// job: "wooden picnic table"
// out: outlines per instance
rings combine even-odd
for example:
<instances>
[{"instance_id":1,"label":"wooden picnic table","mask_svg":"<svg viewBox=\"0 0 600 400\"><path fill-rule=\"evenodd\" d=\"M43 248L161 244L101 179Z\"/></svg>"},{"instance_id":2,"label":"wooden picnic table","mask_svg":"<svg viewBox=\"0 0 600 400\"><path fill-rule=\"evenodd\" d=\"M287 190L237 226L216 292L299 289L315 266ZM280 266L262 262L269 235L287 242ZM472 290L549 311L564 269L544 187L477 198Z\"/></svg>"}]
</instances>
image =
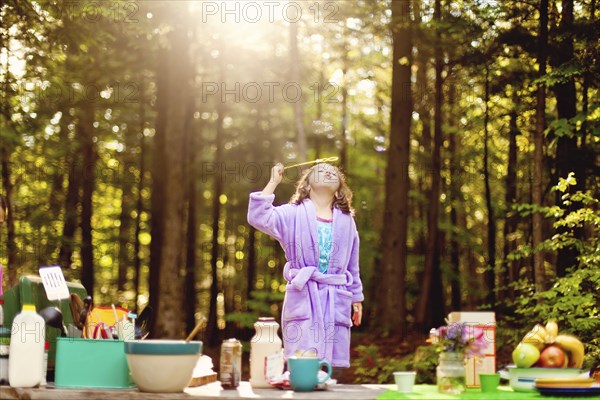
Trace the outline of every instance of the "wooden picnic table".
<instances>
[{"instance_id":1,"label":"wooden picnic table","mask_svg":"<svg viewBox=\"0 0 600 400\"><path fill-rule=\"evenodd\" d=\"M182 393L146 393L140 392L136 389L104 389L82 388L57 388L50 386L35 388L14 388L7 386L0 386L0 399L5 400L12 399L79 400L83 399L87 400L128 399L140 400L153 399L181 399L200 398L223 399L223 400L248 398L266 400L292 399L303 400L321 399L326 400L369 400L374 399L396 385L382 385L370 384L358 385L338 384L328 390L323 390L303 393L273 388L259 389L253 389L247 381L241 382L239 387L235 389L223 389L219 381L198 387L188 388Z\"/></svg>"}]
</instances>

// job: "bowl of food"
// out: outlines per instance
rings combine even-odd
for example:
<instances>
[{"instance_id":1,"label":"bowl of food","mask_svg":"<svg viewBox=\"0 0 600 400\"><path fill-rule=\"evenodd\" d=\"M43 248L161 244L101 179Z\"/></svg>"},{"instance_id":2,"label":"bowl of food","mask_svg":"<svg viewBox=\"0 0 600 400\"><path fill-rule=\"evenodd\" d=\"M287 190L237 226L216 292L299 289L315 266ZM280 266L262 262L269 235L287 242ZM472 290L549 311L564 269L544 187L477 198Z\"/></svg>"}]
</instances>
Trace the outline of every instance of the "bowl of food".
<instances>
[{"instance_id":1,"label":"bowl of food","mask_svg":"<svg viewBox=\"0 0 600 400\"><path fill-rule=\"evenodd\" d=\"M125 353L131 374L139 390L144 392L167 393L182 392L189 384L195 366L202 353L202 342L198 341L168 340L136 340L125 342Z\"/></svg>"},{"instance_id":2,"label":"bowl of food","mask_svg":"<svg viewBox=\"0 0 600 400\"><path fill-rule=\"evenodd\" d=\"M535 391L535 385L536 379L563 379L576 378L580 376L582 372L582 370L578 368L536 368L538 367L524 368L508 367L509 377L509 385L516 391Z\"/></svg>"}]
</instances>

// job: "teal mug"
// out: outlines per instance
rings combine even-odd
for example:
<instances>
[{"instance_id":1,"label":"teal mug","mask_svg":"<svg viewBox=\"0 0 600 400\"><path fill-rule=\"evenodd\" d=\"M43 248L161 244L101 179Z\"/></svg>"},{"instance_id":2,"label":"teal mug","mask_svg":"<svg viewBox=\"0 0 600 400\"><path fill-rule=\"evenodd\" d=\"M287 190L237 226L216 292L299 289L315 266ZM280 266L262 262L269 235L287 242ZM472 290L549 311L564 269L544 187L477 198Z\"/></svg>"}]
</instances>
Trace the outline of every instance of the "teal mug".
<instances>
[{"instance_id":1,"label":"teal mug","mask_svg":"<svg viewBox=\"0 0 600 400\"><path fill-rule=\"evenodd\" d=\"M314 390L318 384L324 383L326 381L330 378L332 371L331 364L325 360L321 361L317 358L290 357L288 360L288 367L290 371L290 383L294 391L299 392L306 392ZM318 379L318 374L322 366L327 366L327 376L322 381Z\"/></svg>"}]
</instances>

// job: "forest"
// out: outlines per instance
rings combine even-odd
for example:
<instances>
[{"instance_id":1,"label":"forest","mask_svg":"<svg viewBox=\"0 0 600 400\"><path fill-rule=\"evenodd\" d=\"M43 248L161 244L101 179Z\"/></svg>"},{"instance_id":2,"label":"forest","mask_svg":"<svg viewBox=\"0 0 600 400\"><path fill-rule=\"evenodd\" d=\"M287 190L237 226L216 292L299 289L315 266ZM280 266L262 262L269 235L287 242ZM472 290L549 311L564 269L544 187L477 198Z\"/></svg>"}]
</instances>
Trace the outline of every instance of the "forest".
<instances>
[{"instance_id":1,"label":"forest","mask_svg":"<svg viewBox=\"0 0 600 400\"><path fill-rule=\"evenodd\" d=\"M113 1L5 0L0 4L0 170L7 215L0 232L0 254L5 290L44 265L60 265L68 281L80 281L98 304L116 304L135 311L150 305L156 313L151 336L181 338L204 319L202 339L208 347L218 347L223 339L237 337L248 343L258 316L280 317L285 288L283 251L275 240L247 224L248 195L266 186L272 166L335 157L354 194L355 221L360 235L360 271L365 293L363 325L353 329L353 363L357 379L386 381L397 364L427 364L425 340L430 329L442 325L449 311L488 310L496 312L499 362L508 362L511 348L531 326L550 317L585 341L589 364L600 362L600 101L600 25L596 0L548 0L518 2L478 0L163 1L117 0ZM303 168L289 168L276 192L276 204L288 203Z\"/></svg>"}]
</instances>

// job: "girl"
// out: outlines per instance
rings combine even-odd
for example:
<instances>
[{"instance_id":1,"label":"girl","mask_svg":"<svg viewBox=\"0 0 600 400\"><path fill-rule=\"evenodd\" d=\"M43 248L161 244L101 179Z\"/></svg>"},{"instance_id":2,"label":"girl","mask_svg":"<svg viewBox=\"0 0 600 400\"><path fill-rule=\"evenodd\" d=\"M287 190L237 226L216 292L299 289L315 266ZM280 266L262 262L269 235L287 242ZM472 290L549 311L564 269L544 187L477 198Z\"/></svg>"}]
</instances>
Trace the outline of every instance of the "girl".
<instances>
[{"instance_id":1,"label":"girl","mask_svg":"<svg viewBox=\"0 0 600 400\"><path fill-rule=\"evenodd\" d=\"M251 193L248 214L248 223L278 240L285 252L286 262L283 273L287 283L282 312L282 327L285 357L309 350L316 351L318 358L327 360L335 367L349 367L350 330L352 323L357 326L361 325L363 293L359 272L359 238L355 223L351 204L352 194L345 181L344 177L336 167L323 163L314 166L306 171L300 179L290 203L273 207L274 191L282 179L284 168L282 164L275 165L271 171L271 179L262 192ZM351 319L351 307L354 311Z\"/></svg>"}]
</instances>

